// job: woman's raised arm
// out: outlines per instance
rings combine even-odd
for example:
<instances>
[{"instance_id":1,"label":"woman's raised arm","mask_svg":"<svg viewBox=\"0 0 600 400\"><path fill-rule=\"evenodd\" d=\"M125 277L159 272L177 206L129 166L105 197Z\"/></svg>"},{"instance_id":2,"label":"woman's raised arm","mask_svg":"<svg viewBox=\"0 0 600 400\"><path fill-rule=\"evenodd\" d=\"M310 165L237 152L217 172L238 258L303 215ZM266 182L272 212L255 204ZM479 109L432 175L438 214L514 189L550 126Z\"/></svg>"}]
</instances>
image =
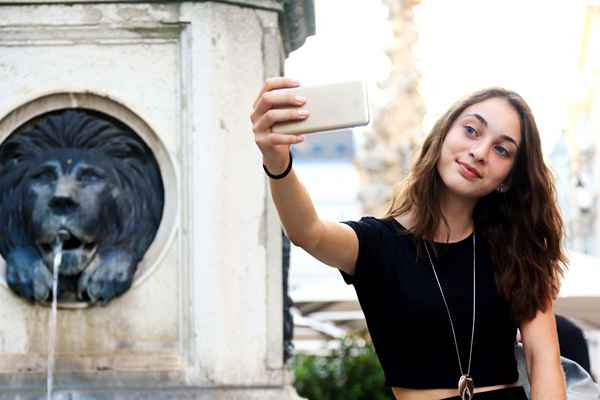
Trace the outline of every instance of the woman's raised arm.
<instances>
[{"instance_id":1,"label":"woman's raised arm","mask_svg":"<svg viewBox=\"0 0 600 400\"><path fill-rule=\"evenodd\" d=\"M334 221L324 221L319 218L307 190L297 177L293 169L283 179L270 179L271 194L286 234L292 243L303 248L314 257L331 266L336 267L348 273L353 274L358 252L358 239L351 227ZM293 95L281 89L297 87L299 83L287 78L280 77L267 80L254 103L251 119L256 143L262 154L264 167L273 175L278 175L285 171L290 161L289 154L290 145L302 142L305 138L301 135L289 135L272 133L271 127L278 122L301 120L309 117L309 110L305 107L307 99Z\"/></svg>"}]
</instances>

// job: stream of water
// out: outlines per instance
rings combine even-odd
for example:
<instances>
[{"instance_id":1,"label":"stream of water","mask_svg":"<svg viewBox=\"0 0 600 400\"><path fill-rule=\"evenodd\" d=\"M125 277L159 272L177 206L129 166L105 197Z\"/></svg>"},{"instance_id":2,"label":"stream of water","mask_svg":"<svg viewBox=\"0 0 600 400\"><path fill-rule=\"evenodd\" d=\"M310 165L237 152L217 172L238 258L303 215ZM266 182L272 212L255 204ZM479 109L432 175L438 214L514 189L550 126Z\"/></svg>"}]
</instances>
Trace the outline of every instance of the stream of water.
<instances>
[{"instance_id":1,"label":"stream of water","mask_svg":"<svg viewBox=\"0 0 600 400\"><path fill-rule=\"evenodd\" d=\"M54 258L53 263L52 299L51 312L48 328L48 348L47 371L47 400L51 400L52 398L53 385L55 361L55 356L57 321L57 303L58 281L59 267L62 261L62 253L63 241L66 239L64 235L59 234L52 245Z\"/></svg>"}]
</instances>

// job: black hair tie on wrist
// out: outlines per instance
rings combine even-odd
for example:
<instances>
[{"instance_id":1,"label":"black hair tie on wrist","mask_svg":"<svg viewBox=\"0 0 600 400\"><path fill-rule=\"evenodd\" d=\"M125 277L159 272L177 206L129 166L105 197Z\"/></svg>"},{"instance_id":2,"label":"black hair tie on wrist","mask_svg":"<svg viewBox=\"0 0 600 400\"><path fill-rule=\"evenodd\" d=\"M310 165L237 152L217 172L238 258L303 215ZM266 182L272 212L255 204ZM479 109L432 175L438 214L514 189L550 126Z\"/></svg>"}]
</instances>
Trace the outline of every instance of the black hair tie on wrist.
<instances>
[{"instance_id":1,"label":"black hair tie on wrist","mask_svg":"<svg viewBox=\"0 0 600 400\"><path fill-rule=\"evenodd\" d=\"M291 150L289 153L289 162L287 168L281 174L275 175L269 172L263 162L263 168L266 174L272 179L280 179L284 178L288 175L292 168L292 160L293 162Z\"/></svg>"}]
</instances>

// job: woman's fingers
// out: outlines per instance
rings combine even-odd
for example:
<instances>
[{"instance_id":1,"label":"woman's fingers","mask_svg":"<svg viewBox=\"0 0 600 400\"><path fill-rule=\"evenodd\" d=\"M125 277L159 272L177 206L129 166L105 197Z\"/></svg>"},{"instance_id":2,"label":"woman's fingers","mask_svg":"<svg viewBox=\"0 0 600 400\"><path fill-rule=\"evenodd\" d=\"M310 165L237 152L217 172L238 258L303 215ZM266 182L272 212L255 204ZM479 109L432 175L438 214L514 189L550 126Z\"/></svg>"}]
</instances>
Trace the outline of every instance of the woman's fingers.
<instances>
[{"instance_id":1,"label":"woman's fingers","mask_svg":"<svg viewBox=\"0 0 600 400\"><path fill-rule=\"evenodd\" d=\"M306 119L310 113L305 109L270 109L261 116L254 123L253 130L255 133L264 132L270 132L273 125L278 122L296 121Z\"/></svg>"},{"instance_id":2,"label":"woman's fingers","mask_svg":"<svg viewBox=\"0 0 600 400\"><path fill-rule=\"evenodd\" d=\"M260 146L267 146L290 145L299 143L304 140L304 135L292 135L271 133L257 134L255 139L257 144Z\"/></svg>"},{"instance_id":3,"label":"woman's fingers","mask_svg":"<svg viewBox=\"0 0 600 400\"><path fill-rule=\"evenodd\" d=\"M253 105L254 109L259 101L264 93L268 92L275 89L290 88L297 87L299 86L299 82L289 78L281 77L274 77L266 80L258 96Z\"/></svg>"},{"instance_id":4,"label":"woman's fingers","mask_svg":"<svg viewBox=\"0 0 600 400\"><path fill-rule=\"evenodd\" d=\"M289 108L291 106L299 107L305 104L306 100L303 96L296 95L285 90L275 90L273 91L267 92L261 95L251 115L251 120L255 122L262 117L262 115L273 109Z\"/></svg>"},{"instance_id":5,"label":"woman's fingers","mask_svg":"<svg viewBox=\"0 0 600 400\"><path fill-rule=\"evenodd\" d=\"M253 130L255 138L255 142L263 153L263 158L267 153L270 158L276 157L277 158L286 157L289 150L289 146L301 142L305 139L303 135L295 135L277 134L271 132L272 127L276 122L297 121L307 118L309 114L308 110L299 108L306 103L306 99L294 95L288 91L282 89L298 87L299 83L288 78L279 77L268 79L265 83L253 106L253 111L250 116L253 126Z\"/></svg>"}]
</instances>

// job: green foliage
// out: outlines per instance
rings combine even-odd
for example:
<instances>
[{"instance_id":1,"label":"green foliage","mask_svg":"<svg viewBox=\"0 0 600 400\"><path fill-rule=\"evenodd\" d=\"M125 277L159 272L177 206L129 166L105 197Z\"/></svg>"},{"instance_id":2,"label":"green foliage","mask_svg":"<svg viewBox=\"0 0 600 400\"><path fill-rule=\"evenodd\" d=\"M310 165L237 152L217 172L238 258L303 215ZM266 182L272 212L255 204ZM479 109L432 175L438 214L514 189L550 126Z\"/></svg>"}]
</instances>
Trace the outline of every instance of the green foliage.
<instances>
[{"instance_id":1,"label":"green foliage","mask_svg":"<svg viewBox=\"0 0 600 400\"><path fill-rule=\"evenodd\" d=\"M384 374L371 344L366 344L365 338L357 336L348 338L339 341L339 348L332 350L325 356L307 355L299 354L295 356L292 365L295 376L295 387L299 395L310 400L390 400L394 398L390 390L384 387Z\"/></svg>"}]
</instances>

